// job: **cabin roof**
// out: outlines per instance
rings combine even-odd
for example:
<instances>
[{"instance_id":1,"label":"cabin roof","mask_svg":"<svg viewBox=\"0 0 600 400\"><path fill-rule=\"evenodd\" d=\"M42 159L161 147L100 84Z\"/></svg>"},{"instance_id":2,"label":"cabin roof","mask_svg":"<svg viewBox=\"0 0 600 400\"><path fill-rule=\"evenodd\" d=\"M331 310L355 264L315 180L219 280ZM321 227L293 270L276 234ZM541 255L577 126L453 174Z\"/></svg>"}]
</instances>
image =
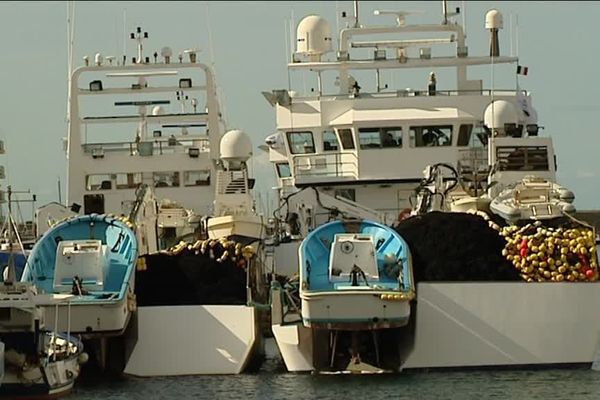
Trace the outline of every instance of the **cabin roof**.
<instances>
[{"instance_id":1,"label":"cabin roof","mask_svg":"<svg viewBox=\"0 0 600 400\"><path fill-rule=\"evenodd\" d=\"M442 120L459 119L464 119L477 120L474 116L457 108L439 107L441 108L413 108L391 109L372 109L360 110L352 109L343 113L331 121L329 125L350 125L356 123L368 122L399 121L433 120L444 119Z\"/></svg>"}]
</instances>

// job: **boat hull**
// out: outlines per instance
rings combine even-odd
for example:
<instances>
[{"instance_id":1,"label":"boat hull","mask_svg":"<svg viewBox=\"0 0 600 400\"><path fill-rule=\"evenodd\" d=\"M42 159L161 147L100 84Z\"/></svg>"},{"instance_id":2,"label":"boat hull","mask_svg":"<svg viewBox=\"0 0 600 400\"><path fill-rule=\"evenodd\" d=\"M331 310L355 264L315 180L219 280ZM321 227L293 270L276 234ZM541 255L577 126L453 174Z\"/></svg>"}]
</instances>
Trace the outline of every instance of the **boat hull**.
<instances>
[{"instance_id":1,"label":"boat hull","mask_svg":"<svg viewBox=\"0 0 600 400\"><path fill-rule=\"evenodd\" d=\"M165 306L139 307L137 313L138 340L124 370L125 374L142 377L214 374L237 374L242 373L261 345L257 312L254 307L219 305L187 305L185 306Z\"/></svg>"},{"instance_id":2,"label":"boat hull","mask_svg":"<svg viewBox=\"0 0 600 400\"><path fill-rule=\"evenodd\" d=\"M72 390L75 380L79 374L80 368L77 354L64 360L50 362L46 365L37 367L24 373L19 372L11 368L6 369L0 389L0 398L19 399L19 400L32 399L52 399L62 397L68 395Z\"/></svg>"},{"instance_id":3,"label":"boat hull","mask_svg":"<svg viewBox=\"0 0 600 400\"><path fill-rule=\"evenodd\" d=\"M352 330L381 329L405 326L410 316L409 296L404 300L383 300L382 296L401 296L398 292L391 294L384 292L369 290L367 291L310 292L302 292L302 313L304 325L308 327L317 327L331 329Z\"/></svg>"},{"instance_id":4,"label":"boat hull","mask_svg":"<svg viewBox=\"0 0 600 400\"><path fill-rule=\"evenodd\" d=\"M415 321L402 329L412 330L411 339L404 343L406 355L402 369L493 367L511 367L557 365L592 364L598 356L600 348L600 320L594 312L600 305L600 282L560 283L491 282L471 283L419 283L417 289L416 305L414 312ZM298 323L287 325L273 325L273 331L282 357L289 371L306 372L313 370L311 329Z\"/></svg>"},{"instance_id":5,"label":"boat hull","mask_svg":"<svg viewBox=\"0 0 600 400\"><path fill-rule=\"evenodd\" d=\"M272 325L272 331L277 344L278 349L286 367L289 372L305 372L313 370L313 344L312 329L306 327L302 324L298 323L292 324L276 324Z\"/></svg>"},{"instance_id":6,"label":"boat hull","mask_svg":"<svg viewBox=\"0 0 600 400\"><path fill-rule=\"evenodd\" d=\"M240 215L212 217L207 221L207 230L210 239L217 239L229 237L233 235L255 238L262 238L265 234L265 224L262 217L254 215Z\"/></svg>"},{"instance_id":7,"label":"boat hull","mask_svg":"<svg viewBox=\"0 0 600 400\"><path fill-rule=\"evenodd\" d=\"M512 283L490 282L486 283L452 283L436 284L420 283L418 289L414 349L404 364L404 368L464 367L477 366L507 366L557 364L592 363L599 349L600 319L592 312L600 307L600 282L582 283Z\"/></svg>"},{"instance_id":8,"label":"boat hull","mask_svg":"<svg viewBox=\"0 0 600 400\"><path fill-rule=\"evenodd\" d=\"M71 303L70 307L66 305L52 306L43 307L46 317L46 324L50 329L62 332L67 332L70 328L70 332L80 335L85 339L100 337L117 336L122 334L126 329L135 306L135 301L132 288L127 293L127 295L115 300L85 300L89 296L76 297ZM131 273L129 285L132 287L135 275ZM56 314L58 308L58 324L55 328ZM69 307L71 316L69 317Z\"/></svg>"}]
</instances>

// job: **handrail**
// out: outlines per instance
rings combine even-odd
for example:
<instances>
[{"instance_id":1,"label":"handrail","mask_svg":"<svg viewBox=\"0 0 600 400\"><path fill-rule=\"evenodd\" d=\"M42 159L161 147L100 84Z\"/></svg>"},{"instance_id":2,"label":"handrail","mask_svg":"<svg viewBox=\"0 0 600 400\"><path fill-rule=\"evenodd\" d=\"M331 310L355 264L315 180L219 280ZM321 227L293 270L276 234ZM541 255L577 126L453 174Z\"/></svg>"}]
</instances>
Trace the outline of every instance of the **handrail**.
<instances>
[{"instance_id":1,"label":"handrail","mask_svg":"<svg viewBox=\"0 0 600 400\"><path fill-rule=\"evenodd\" d=\"M356 153L352 152L331 152L329 153L307 154L294 155L292 158L293 169L292 170L294 179L301 177L347 177L358 178L358 159ZM308 160L308 164L302 164L299 160ZM345 156L352 160L341 160Z\"/></svg>"},{"instance_id":2,"label":"handrail","mask_svg":"<svg viewBox=\"0 0 600 400\"><path fill-rule=\"evenodd\" d=\"M515 96L520 92L521 92L528 96L527 90L505 89L483 89L479 90L475 89L463 90L436 90L435 95L429 95L427 89L419 90L405 90L401 89L392 91L382 92L360 92L360 98L379 98L402 97L425 97L444 96L479 95L492 97L492 91L495 97L504 95L509 96ZM297 96L293 98L294 102L318 98L319 99L335 99L352 98L351 94L345 95L337 93L333 93L331 94L322 94L318 96Z\"/></svg>"},{"instance_id":3,"label":"handrail","mask_svg":"<svg viewBox=\"0 0 600 400\"><path fill-rule=\"evenodd\" d=\"M154 138L150 140L138 142L136 141L110 142L89 143L81 144L85 153L92 153L99 150L106 152L128 151L132 155L139 151L139 145L145 143L152 143L152 150L158 150L161 155L164 151L173 152L177 152L180 148L184 148L178 152L185 152L189 148L198 146L200 152L208 152L210 149L210 140L205 136L186 136L185 138L181 137L175 138L176 142L173 142L174 138Z\"/></svg>"}]
</instances>

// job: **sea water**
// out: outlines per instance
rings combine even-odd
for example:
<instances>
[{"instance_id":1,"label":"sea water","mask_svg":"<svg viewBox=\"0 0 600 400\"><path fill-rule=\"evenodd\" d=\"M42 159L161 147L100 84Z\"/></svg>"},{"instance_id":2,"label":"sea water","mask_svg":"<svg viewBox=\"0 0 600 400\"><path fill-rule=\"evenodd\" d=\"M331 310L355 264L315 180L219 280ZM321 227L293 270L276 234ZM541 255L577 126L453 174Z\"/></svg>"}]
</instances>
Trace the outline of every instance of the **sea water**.
<instances>
[{"instance_id":1,"label":"sea water","mask_svg":"<svg viewBox=\"0 0 600 400\"><path fill-rule=\"evenodd\" d=\"M272 358L265 361L258 373L228 376L198 376L147 378L88 378L78 381L72 395L68 399L81 400L224 399L278 399L293 400L298 399L341 400L435 399L563 399L567 400L586 399L600 400L600 371L594 371L587 367L556 369L485 371L454 371L404 372L396 374L374 375L322 375L287 373L279 359Z\"/></svg>"}]
</instances>

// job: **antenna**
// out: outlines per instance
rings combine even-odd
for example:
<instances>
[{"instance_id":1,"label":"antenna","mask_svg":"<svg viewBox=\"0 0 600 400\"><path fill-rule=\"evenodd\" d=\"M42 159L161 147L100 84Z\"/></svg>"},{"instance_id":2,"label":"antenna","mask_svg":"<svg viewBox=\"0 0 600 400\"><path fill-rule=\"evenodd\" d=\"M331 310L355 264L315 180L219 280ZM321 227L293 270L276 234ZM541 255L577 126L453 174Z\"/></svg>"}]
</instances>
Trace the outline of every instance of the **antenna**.
<instances>
[{"instance_id":1,"label":"antenna","mask_svg":"<svg viewBox=\"0 0 600 400\"><path fill-rule=\"evenodd\" d=\"M148 32L143 32L143 35L142 32L142 28L137 26L135 34L133 31L130 35L130 38L135 40L137 41L138 49L138 55L137 59L132 62L140 64L144 62L143 55L143 41L148 38Z\"/></svg>"},{"instance_id":2,"label":"antenna","mask_svg":"<svg viewBox=\"0 0 600 400\"><path fill-rule=\"evenodd\" d=\"M123 12L123 34L122 38L123 42L122 65L125 65L126 61L126 43L127 43L125 39L126 35L126 19L127 21L126 14L126 10L124 7Z\"/></svg>"},{"instance_id":3,"label":"antenna","mask_svg":"<svg viewBox=\"0 0 600 400\"><path fill-rule=\"evenodd\" d=\"M515 34L516 38L515 39L515 46L516 56L518 59L519 55L519 21L518 14L516 14L516 19Z\"/></svg>"},{"instance_id":4,"label":"antenna","mask_svg":"<svg viewBox=\"0 0 600 400\"><path fill-rule=\"evenodd\" d=\"M60 175L57 179L58 193L58 203L61 204L62 204L61 188Z\"/></svg>"},{"instance_id":5,"label":"antenna","mask_svg":"<svg viewBox=\"0 0 600 400\"><path fill-rule=\"evenodd\" d=\"M360 27L359 20L359 5L358 0L354 0L354 11L355 21L354 28L358 28Z\"/></svg>"},{"instance_id":6,"label":"antenna","mask_svg":"<svg viewBox=\"0 0 600 400\"><path fill-rule=\"evenodd\" d=\"M13 228L12 221L13 223L12 214L12 188L10 184L7 188L8 196L8 236L9 246L8 271L7 278L4 283L11 285L15 282L16 278L16 271L14 262L13 247Z\"/></svg>"},{"instance_id":7,"label":"antenna","mask_svg":"<svg viewBox=\"0 0 600 400\"><path fill-rule=\"evenodd\" d=\"M443 25L447 25L448 21L447 16L448 18L447 7L447 0L442 0L442 9L443 19L442 23Z\"/></svg>"},{"instance_id":8,"label":"antenna","mask_svg":"<svg viewBox=\"0 0 600 400\"><path fill-rule=\"evenodd\" d=\"M466 16L466 7L465 0L463 0L462 3L462 17L463 33L465 38L467 37L467 33Z\"/></svg>"},{"instance_id":9,"label":"antenna","mask_svg":"<svg viewBox=\"0 0 600 400\"><path fill-rule=\"evenodd\" d=\"M68 46L68 50L67 54L68 58L67 64L68 68L67 87L68 92L67 95L67 109L66 118L68 123L70 122L71 86L71 76L73 68L73 53L74 29L75 23L74 19L75 13L75 5L74 1L68 1L67 6L67 24Z\"/></svg>"},{"instance_id":10,"label":"antenna","mask_svg":"<svg viewBox=\"0 0 600 400\"><path fill-rule=\"evenodd\" d=\"M513 51L513 37L512 18L512 13L510 13L509 24L508 31L509 29L510 37L510 55L511 57L515 55L515 54Z\"/></svg>"}]
</instances>

